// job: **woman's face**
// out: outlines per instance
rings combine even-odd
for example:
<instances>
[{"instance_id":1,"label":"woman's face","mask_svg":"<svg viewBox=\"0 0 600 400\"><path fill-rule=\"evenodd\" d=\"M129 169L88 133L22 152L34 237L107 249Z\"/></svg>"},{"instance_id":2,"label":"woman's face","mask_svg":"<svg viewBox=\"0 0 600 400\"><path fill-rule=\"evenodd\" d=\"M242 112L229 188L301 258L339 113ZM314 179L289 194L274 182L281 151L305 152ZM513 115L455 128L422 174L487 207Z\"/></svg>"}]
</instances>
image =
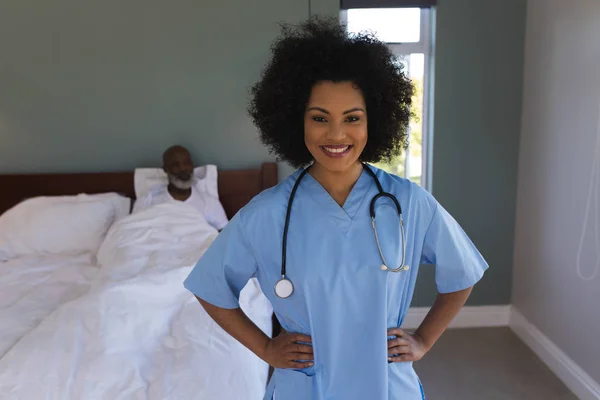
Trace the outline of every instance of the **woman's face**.
<instances>
[{"instance_id":1,"label":"woman's face","mask_svg":"<svg viewBox=\"0 0 600 400\"><path fill-rule=\"evenodd\" d=\"M367 116L365 102L361 91L350 82L339 82L324 81L317 83L313 88L306 109L304 120L304 130L305 144L315 160L315 165L330 172L342 172L355 165L359 158L367 142Z\"/></svg>"}]
</instances>

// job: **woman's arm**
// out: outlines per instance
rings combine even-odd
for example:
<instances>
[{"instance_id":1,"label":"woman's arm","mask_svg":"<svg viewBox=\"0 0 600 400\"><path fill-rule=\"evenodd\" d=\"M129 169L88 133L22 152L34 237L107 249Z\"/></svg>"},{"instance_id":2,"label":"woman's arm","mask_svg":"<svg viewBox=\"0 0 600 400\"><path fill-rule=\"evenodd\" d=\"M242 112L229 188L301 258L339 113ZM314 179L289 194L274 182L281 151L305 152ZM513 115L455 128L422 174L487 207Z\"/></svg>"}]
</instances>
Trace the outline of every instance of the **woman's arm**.
<instances>
[{"instance_id":1,"label":"woman's arm","mask_svg":"<svg viewBox=\"0 0 600 400\"><path fill-rule=\"evenodd\" d=\"M264 360L264 353L270 339L265 333L252 322L240 308L232 309L226 309L215 306L195 296L212 319L229 334L254 353L259 357Z\"/></svg>"},{"instance_id":2,"label":"woman's arm","mask_svg":"<svg viewBox=\"0 0 600 400\"><path fill-rule=\"evenodd\" d=\"M399 328L393 328L387 331L389 336L396 336L396 338L388 341L388 347L389 361L394 362L403 362L420 360L434 345L463 306L468 298L472 290L472 287L464 290L452 293L442 294L438 294L433 306L417 330L414 334L410 334Z\"/></svg>"},{"instance_id":3,"label":"woman's arm","mask_svg":"<svg viewBox=\"0 0 600 400\"><path fill-rule=\"evenodd\" d=\"M415 333L423 342L428 350L431 348L447 328L450 323L455 317L464 305L472 290L472 287L458 292L443 294L438 294L433 306Z\"/></svg>"},{"instance_id":4,"label":"woman's arm","mask_svg":"<svg viewBox=\"0 0 600 400\"><path fill-rule=\"evenodd\" d=\"M299 343L298 342L310 343L311 339L309 336L284 332L275 338L271 339L259 328L254 324L240 308L232 309L224 309L211 304L195 296L212 319L229 334L271 366L278 368L304 368L312 366L313 354L312 346Z\"/></svg>"}]
</instances>

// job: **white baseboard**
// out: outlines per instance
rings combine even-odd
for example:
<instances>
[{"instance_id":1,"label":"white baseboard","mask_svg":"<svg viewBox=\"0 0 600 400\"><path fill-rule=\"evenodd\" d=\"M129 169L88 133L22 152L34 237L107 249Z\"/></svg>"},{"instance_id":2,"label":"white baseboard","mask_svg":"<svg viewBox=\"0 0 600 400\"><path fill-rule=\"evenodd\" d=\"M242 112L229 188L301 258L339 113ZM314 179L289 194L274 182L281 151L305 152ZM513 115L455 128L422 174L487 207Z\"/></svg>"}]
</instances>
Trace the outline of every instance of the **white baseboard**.
<instances>
[{"instance_id":1,"label":"white baseboard","mask_svg":"<svg viewBox=\"0 0 600 400\"><path fill-rule=\"evenodd\" d=\"M593 379L536 327L532 324L516 309L509 305L504 306L470 306L464 307L450 324L449 328L468 328L509 326L525 344L529 346L532 350L565 384L580 400L600 400L600 384ZM408 329L416 329L429 311L428 307L410 308L401 327Z\"/></svg>"},{"instance_id":2,"label":"white baseboard","mask_svg":"<svg viewBox=\"0 0 600 400\"><path fill-rule=\"evenodd\" d=\"M566 385L577 397L583 400L596 400L600 399L600 385L595 381L571 359L547 337L535 326L528 321L520 312L513 307L510 313L510 327L537 355Z\"/></svg>"},{"instance_id":3,"label":"white baseboard","mask_svg":"<svg viewBox=\"0 0 600 400\"><path fill-rule=\"evenodd\" d=\"M463 308L451 323L449 327L452 328L491 327L509 326L510 311L511 307L507 304L502 306L467 306ZM423 320L429 311L429 307L416 307L409 309L402 326L407 329L416 329Z\"/></svg>"}]
</instances>

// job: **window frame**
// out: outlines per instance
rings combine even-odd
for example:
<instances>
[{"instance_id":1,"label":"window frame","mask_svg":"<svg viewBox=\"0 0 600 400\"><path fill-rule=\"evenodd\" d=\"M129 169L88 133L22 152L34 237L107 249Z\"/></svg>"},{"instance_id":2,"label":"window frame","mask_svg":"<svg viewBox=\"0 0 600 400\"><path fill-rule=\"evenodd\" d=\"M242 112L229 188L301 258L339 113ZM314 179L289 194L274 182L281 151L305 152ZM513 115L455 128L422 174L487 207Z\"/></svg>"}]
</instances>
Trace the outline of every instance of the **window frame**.
<instances>
[{"instance_id":1,"label":"window frame","mask_svg":"<svg viewBox=\"0 0 600 400\"><path fill-rule=\"evenodd\" d=\"M434 46L435 8L421 8L420 17L420 36L418 42L396 43L389 42L387 43L391 51L396 55L400 57L408 57L414 53L422 53L424 58L423 83L423 89L422 142L421 186L430 191L432 187L433 132L433 114L434 110L433 103L434 67ZM340 12L340 23L347 25L347 10L342 9ZM405 157L405 175L409 178L409 157ZM396 7L399 8L417 8L415 7Z\"/></svg>"}]
</instances>

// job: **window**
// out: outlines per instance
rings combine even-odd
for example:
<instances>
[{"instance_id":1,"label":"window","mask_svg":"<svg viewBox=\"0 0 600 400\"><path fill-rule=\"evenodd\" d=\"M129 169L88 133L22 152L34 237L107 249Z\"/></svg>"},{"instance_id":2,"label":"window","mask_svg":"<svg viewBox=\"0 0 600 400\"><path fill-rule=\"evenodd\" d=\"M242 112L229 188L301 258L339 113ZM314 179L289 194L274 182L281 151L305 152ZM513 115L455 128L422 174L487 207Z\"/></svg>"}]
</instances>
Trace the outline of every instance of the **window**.
<instances>
[{"instance_id":1,"label":"window","mask_svg":"<svg viewBox=\"0 0 600 400\"><path fill-rule=\"evenodd\" d=\"M431 139L430 111L432 78L431 74L432 42L431 44L432 10L424 8L383 8L363 9L355 9L343 10L341 14L341 21L346 24L349 33L357 33L363 31L371 31L381 40L387 43L393 52L404 66L404 70L413 82L415 87L415 94L413 98L413 110L416 117L409 123L409 148L390 164L377 166L391 173L408 178L422 186L429 187L430 183L428 163L428 157Z\"/></svg>"}]
</instances>

